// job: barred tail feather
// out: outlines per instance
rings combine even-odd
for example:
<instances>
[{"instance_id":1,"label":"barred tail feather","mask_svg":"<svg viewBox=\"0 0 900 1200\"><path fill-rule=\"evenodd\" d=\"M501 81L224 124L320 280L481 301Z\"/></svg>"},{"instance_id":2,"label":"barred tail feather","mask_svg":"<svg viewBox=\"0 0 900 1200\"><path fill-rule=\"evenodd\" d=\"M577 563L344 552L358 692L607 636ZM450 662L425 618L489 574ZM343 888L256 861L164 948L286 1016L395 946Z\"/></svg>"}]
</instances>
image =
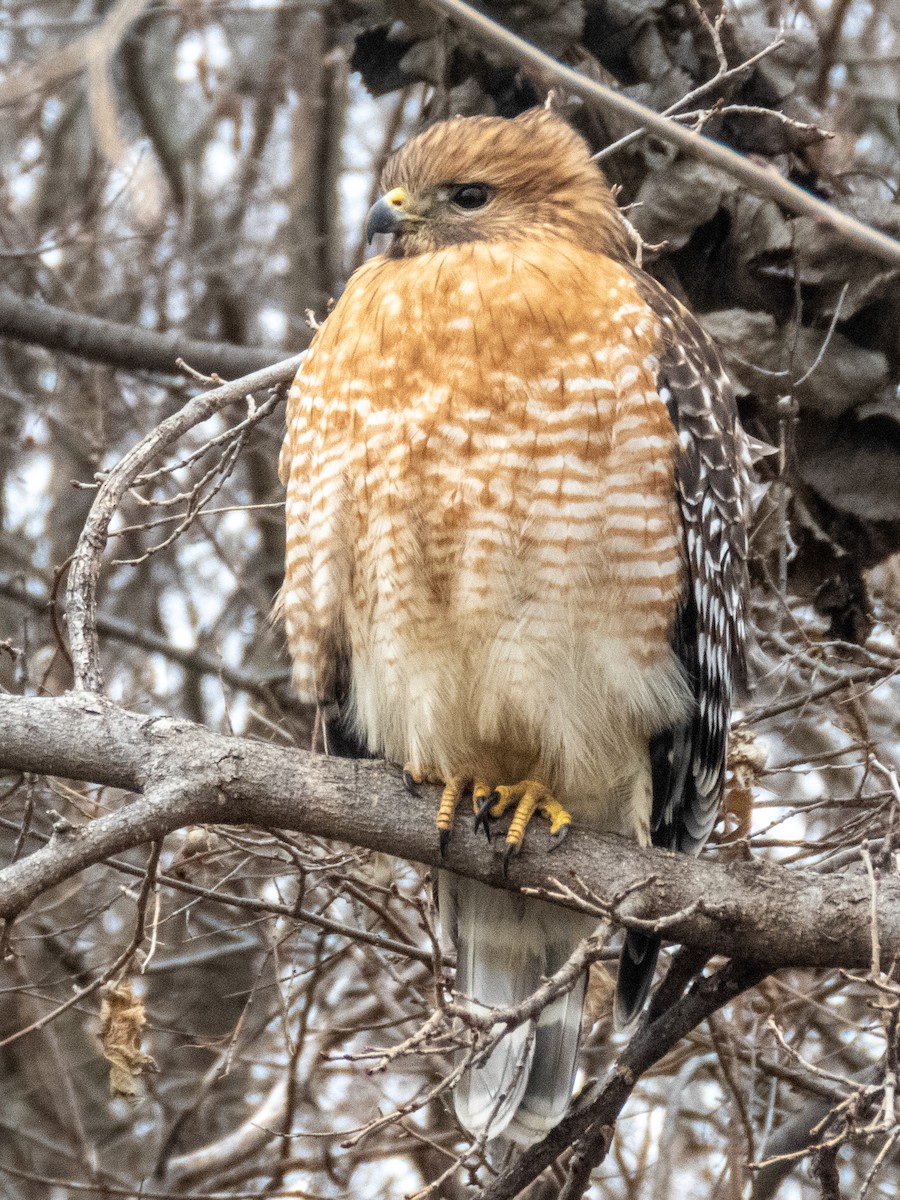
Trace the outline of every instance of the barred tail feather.
<instances>
[{"instance_id":1,"label":"barred tail feather","mask_svg":"<svg viewBox=\"0 0 900 1200\"><path fill-rule=\"evenodd\" d=\"M443 926L457 944L457 992L477 1011L479 1006L506 1007L517 1004L532 994L547 976L560 969L579 942L592 933L597 922L547 903L442 872L439 876L439 901ZM563 1117L569 1104L579 1042L585 983L583 976L571 991L548 1004L538 1019L505 1034L483 1064L467 1071L455 1090L455 1109L461 1124L473 1134L487 1133L489 1139L504 1136L526 1146L538 1140Z\"/></svg>"},{"instance_id":2,"label":"barred tail feather","mask_svg":"<svg viewBox=\"0 0 900 1200\"><path fill-rule=\"evenodd\" d=\"M527 1146L543 1138L564 1116L570 1104L581 1031L583 1005L588 975L583 974L570 992L558 998L543 1011L537 1025L532 1066L522 1099L506 1131L506 1137L522 1146Z\"/></svg>"}]
</instances>

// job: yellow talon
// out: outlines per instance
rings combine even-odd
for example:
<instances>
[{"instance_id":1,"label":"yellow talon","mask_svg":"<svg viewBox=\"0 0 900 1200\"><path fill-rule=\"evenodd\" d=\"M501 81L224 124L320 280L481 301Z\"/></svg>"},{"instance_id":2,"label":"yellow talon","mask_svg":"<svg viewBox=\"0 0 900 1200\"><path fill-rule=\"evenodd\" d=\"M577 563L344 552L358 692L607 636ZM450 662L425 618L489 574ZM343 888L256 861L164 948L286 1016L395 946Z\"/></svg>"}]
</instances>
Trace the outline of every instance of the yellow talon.
<instances>
[{"instance_id":1,"label":"yellow talon","mask_svg":"<svg viewBox=\"0 0 900 1200\"><path fill-rule=\"evenodd\" d=\"M406 789L413 794L418 794L418 786L423 783L436 784L445 784L440 800L436 818L436 825L439 832L439 841L441 857L445 856L449 842L451 829L456 808L463 794L471 782L471 776L455 775L446 780L432 767L419 767L408 761L403 768L403 779Z\"/></svg>"},{"instance_id":2,"label":"yellow talon","mask_svg":"<svg viewBox=\"0 0 900 1200\"><path fill-rule=\"evenodd\" d=\"M556 836L571 823L571 815L543 784L533 780L525 780L511 786L500 786L495 789L496 800L490 810L491 817L499 817L510 807L514 805L515 811L506 838L507 846L518 850L522 843L527 825L536 811L550 821L550 834Z\"/></svg>"},{"instance_id":3,"label":"yellow talon","mask_svg":"<svg viewBox=\"0 0 900 1200\"><path fill-rule=\"evenodd\" d=\"M410 762L406 762L403 768L403 779L408 790L414 790L416 786L423 783L436 784L442 784L445 779L431 767L419 769Z\"/></svg>"},{"instance_id":4,"label":"yellow talon","mask_svg":"<svg viewBox=\"0 0 900 1200\"><path fill-rule=\"evenodd\" d=\"M506 837L507 845L519 848L523 840L526 828L538 806L541 795L537 788L526 787L516 805Z\"/></svg>"},{"instance_id":5,"label":"yellow talon","mask_svg":"<svg viewBox=\"0 0 900 1200\"><path fill-rule=\"evenodd\" d=\"M558 835L563 828L571 825L572 820L571 816L561 803L550 795L539 807L540 813L550 821L550 832L552 836Z\"/></svg>"},{"instance_id":6,"label":"yellow talon","mask_svg":"<svg viewBox=\"0 0 900 1200\"><path fill-rule=\"evenodd\" d=\"M448 780L441 797L436 820L439 833L440 850L442 859L446 855L454 813L460 799L468 787L472 786L473 807L476 814L476 827L484 819L486 833L490 841L490 834L485 817L485 802L493 793L493 788L467 775L457 775Z\"/></svg>"},{"instance_id":7,"label":"yellow talon","mask_svg":"<svg viewBox=\"0 0 900 1200\"><path fill-rule=\"evenodd\" d=\"M437 811L436 819L442 859L446 853L456 809L465 792L471 787L473 809L476 815L476 828L482 824L490 841L489 818L498 818L511 807L514 811L506 837L505 867L521 847L527 827L536 811L550 822L550 832L558 845L564 840L572 820L569 813L544 784L534 780L524 780L512 785L492 786L467 774L459 774L446 780ZM432 768L419 768L408 762L403 769L404 782L410 791L416 791L418 784L444 782Z\"/></svg>"},{"instance_id":8,"label":"yellow talon","mask_svg":"<svg viewBox=\"0 0 900 1200\"><path fill-rule=\"evenodd\" d=\"M493 790L489 785L482 783L476 783L473 787L473 811L478 815L485 800L492 794Z\"/></svg>"},{"instance_id":9,"label":"yellow talon","mask_svg":"<svg viewBox=\"0 0 900 1200\"><path fill-rule=\"evenodd\" d=\"M492 818L499 818L513 804L518 802L522 794L521 789L524 785L520 784L512 786L500 785L496 787L493 793L497 798L490 808L490 814Z\"/></svg>"},{"instance_id":10,"label":"yellow talon","mask_svg":"<svg viewBox=\"0 0 900 1200\"><path fill-rule=\"evenodd\" d=\"M440 799L436 820L437 827L442 835L449 834L452 824L454 814L461 797L471 781L466 776L452 776L447 782Z\"/></svg>"}]
</instances>

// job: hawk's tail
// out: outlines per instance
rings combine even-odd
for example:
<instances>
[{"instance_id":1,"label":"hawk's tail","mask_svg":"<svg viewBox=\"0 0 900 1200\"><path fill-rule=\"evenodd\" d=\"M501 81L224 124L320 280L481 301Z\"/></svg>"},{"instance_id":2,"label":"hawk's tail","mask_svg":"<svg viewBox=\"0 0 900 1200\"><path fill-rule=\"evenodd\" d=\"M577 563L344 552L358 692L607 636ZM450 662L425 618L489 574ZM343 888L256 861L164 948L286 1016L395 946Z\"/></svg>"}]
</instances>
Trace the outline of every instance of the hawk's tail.
<instances>
[{"instance_id":1,"label":"hawk's tail","mask_svg":"<svg viewBox=\"0 0 900 1200\"><path fill-rule=\"evenodd\" d=\"M442 922L457 946L456 990L477 1012L480 1007L512 1007L533 994L546 977L560 969L580 941L594 932L595 920L537 900L441 872L439 885ZM560 1121L570 1102L578 1048L586 977L583 973L571 991L554 999L535 1020L527 1021L505 1034L483 1063L465 1072L454 1093L458 1119L470 1132L495 1138L502 1134L524 1146L535 1142Z\"/></svg>"},{"instance_id":2,"label":"hawk's tail","mask_svg":"<svg viewBox=\"0 0 900 1200\"><path fill-rule=\"evenodd\" d=\"M615 1000L614 1020L617 1029L624 1029L639 1015L645 1004L654 980L655 969L661 943L658 937L645 935L637 932L627 932L621 954Z\"/></svg>"}]
</instances>

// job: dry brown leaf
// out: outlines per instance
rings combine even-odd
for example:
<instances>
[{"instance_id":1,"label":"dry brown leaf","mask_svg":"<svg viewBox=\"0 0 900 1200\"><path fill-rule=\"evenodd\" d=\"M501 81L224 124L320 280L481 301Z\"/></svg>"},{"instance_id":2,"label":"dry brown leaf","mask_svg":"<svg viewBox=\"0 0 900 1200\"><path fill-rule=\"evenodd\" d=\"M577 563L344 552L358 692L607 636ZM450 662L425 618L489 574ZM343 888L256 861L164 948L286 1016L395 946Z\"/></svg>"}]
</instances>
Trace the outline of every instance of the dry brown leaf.
<instances>
[{"instance_id":1,"label":"dry brown leaf","mask_svg":"<svg viewBox=\"0 0 900 1200\"><path fill-rule=\"evenodd\" d=\"M751 730L740 729L732 732L729 745L728 764L731 775L723 801L723 811L735 820L737 827L729 831L729 840L737 841L749 837L753 807L753 790L766 763L766 751L758 744Z\"/></svg>"},{"instance_id":2,"label":"dry brown leaf","mask_svg":"<svg viewBox=\"0 0 900 1200\"><path fill-rule=\"evenodd\" d=\"M138 1080L145 1072L157 1070L154 1058L141 1050L142 1031L146 1023L146 1016L142 1000L136 997L130 982L107 986L104 990L100 1013L100 1037L103 1055L110 1063L110 1091L112 1095L133 1098L139 1094Z\"/></svg>"},{"instance_id":3,"label":"dry brown leaf","mask_svg":"<svg viewBox=\"0 0 900 1200\"><path fill-rule=\"evenodd\" d=\"M681 158L673 163L665 159L660 168L649 173L638 193L635 206L629 211L629 218L647 243L667 242L673 251L686 244L696 229L705 224L716 214L726 195L734 190L735 184L721 172L688 158Z\"/></svg>"},{"instance_id":4,"label":"dry brown leaf","mask_svg":"<svg viewBox=\"0 0 900 1200\"><path fill-rule=\"evenodd\" d=\"M603 963L595 962L589 967L588 982L585 1000L584 1017L585 1028L589 1029L596 1022L612 1016L616 984L615 979Z\"/></svg>"}]
</instances>

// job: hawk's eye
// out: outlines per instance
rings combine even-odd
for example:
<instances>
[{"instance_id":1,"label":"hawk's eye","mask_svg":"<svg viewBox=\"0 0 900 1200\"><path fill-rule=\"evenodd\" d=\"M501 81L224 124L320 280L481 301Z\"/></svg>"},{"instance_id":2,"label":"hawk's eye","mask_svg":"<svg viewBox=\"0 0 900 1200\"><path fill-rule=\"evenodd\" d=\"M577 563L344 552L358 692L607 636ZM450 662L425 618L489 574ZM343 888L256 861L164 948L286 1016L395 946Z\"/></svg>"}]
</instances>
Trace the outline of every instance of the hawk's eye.
<instances>
[{"instance_id":1,"label":"hawk's eye","mask_svg":"<svg viewBox=\"0 0 900 1200\"><path fill-rule=\"evenodd\" d=\"M454 187L450 193L450 201L457 207L466 211L476 210L486 205L490 197L490 189L484 184L467 184Z\"/></svg>"}]
</instances>

